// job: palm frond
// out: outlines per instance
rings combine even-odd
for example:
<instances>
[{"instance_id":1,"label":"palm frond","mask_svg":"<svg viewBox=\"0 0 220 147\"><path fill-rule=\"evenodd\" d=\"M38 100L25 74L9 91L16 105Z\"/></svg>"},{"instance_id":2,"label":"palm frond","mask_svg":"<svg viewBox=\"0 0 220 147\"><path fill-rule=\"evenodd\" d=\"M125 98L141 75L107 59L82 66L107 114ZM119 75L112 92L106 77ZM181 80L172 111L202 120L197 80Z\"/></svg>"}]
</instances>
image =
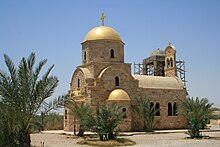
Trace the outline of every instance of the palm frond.
<instances>
[{"instance_id":1,"label":"palm frond","mask_svg":"<svg viewBox=\"0 0 220 147\"><path fill-rule=\"evenodd\" d=\"M197 96L196 98L182 99L179 100L182 102L182 106L184 109L180 114L184 116L188 119L189 129L189 133L192 138L197 138L201 137L200 129L204 127L208 121L208 120L212 118L216 118L213 114L214 111L219 109L217 109L212 107L213 105L213 103L209 103L209 100L206 98L199 99Z\"/></svg>"},{"instance_id":2,"label":"palm frond","mask_svg":"<svg viewBox=\"0 0 220 147\"><path fill-rule=\"evenodd\" d=\"M20 143L21 147L23 142L23 141L18 139L22 139L22 136L18 135L24 135L23 133L30 133L30 128L33 123L35 115L41 107L46 106L45 100L52 95L54 91L58 84L58 79L54 76L50 76L50 73L54 65L50 67L40 79L40 73L42 68L46 63L47 60L42 60L35 68L35 55L36 54L32 53L27 59L23 57L19 63L17 70L11 59L5 54L4 55L5 63L8 69L8 73L0 70L0 102L3 106L0 111L4 110L5 117L1 117L2 119L5 118L9 130L8 131L16 134L18 138L15 141ZM31 134L26 134L29 135Z\"/></svg>"}]
</instances>

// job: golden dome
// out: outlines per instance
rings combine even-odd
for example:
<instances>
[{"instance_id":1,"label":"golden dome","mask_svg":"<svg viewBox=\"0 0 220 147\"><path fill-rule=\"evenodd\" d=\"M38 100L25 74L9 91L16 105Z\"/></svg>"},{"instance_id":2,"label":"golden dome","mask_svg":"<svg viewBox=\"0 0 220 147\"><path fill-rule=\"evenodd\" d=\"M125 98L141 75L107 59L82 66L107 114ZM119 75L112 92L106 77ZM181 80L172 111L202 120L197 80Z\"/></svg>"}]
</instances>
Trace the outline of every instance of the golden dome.
<instances>
[{"instance_id":1,"label":"golden dome","mask_svg":"<svg viewBox=\"0 0 220 147\"><path fill-rule=\"evenodd\" d=\"M100 27L96 27L89 31L84 39L83 43L84 42L90 40L100 40L104 39L111 40L117 40L122 41L118 33L113 29L109 27L105 26L98 26Z\"/></svg>"},{"instance_id":2,"label":"golden dome","mask_svg":"<svg viewBox=\"0 0 220 147\"><path fill-rule=\"evenodd\" d=\"M108 98L108 100L130 100L130 98L126 92L124 90L120 89L117 89L113 90L110 94Z\"/></svg>"}]
</instances>

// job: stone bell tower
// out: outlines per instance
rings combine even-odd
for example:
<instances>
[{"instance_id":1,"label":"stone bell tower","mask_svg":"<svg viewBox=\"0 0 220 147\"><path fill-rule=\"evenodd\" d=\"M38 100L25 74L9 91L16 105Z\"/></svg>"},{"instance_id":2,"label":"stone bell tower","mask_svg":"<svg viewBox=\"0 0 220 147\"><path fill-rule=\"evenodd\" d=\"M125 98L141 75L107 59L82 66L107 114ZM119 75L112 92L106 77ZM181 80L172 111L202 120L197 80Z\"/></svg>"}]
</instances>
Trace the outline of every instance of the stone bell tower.
<instances>
[{"instance_id":1,"label":"stone bell tower","mask_svg":"<svg viewBox=\"0 0 220 147\"><path fill-rule=\"evenodd\" d=\"M165 65L164 69L165 73L165 77L173 77L177 76L176 60L176 50L174 46L170 43L169 44L166 48L165 51Z\"/></svg>"}]
</instances>

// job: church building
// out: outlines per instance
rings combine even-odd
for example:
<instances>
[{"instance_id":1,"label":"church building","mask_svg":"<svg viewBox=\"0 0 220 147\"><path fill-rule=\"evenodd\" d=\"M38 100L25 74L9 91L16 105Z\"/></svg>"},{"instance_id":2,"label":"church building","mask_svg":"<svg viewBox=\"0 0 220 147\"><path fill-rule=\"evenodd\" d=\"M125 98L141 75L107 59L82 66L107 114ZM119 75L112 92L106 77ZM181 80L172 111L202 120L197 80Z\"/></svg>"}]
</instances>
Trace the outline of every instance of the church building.
<instances>
[{"instance_id":1,"label":"church building","mask_svg":"<svg viewBox=\"0 0 220 147\"><path fill-rule=\"evenodd\" d=\"M119 126L120 131L136 131L141 130L143 124L141 122L136 113L133 112L131 106L135 104L139 98L148 98L153 106L161 111L156 113L155 119L159 123L154 127L157 129L172 129L187 128L187 120L176 112L181 109L181 103L179 99L187 98L187 93L183 79L179 78L177 74L178 71L176 57L176 49L171 43L163 50L158 49L152 52L152 54L147 58L143 60L143 66L141 74L131 74L131 63L124 63L124 46L125 44L117 31L110 27L104 26L104 14L101 18L102 22L102 25L94 28L89 31L81 44L82 46L82 64L77 67L72 76L69 92L70 98L73 98L79 95L82 95L77 101L90 103L94 106L99 102L105 102L109 104L115 103L122 106L122 111L125 112L125 116ZM64 131L73 131L74 127L74 123L78 123L70 113L70 110L65 106L64 123Z\"/></svg>"}]
</instances>

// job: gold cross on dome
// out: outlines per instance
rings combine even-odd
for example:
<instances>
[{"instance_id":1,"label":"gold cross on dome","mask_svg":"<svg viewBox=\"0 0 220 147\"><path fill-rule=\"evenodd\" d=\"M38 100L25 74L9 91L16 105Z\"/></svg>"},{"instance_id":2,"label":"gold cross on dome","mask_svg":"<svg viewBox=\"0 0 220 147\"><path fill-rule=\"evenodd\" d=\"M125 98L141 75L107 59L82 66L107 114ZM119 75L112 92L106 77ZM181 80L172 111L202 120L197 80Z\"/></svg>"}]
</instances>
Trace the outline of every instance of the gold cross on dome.
<instances>
[{"instance_id":1,"label":"gold cross on dome","mask_svg":"<svg viewBox=\"0 0 220 147\"><path fill-rule=\"evenodd\" d=\"M104 19L107 17L103 15L105 14L103 12L102 15L100 19L102 22L102 26L104 26Z\"/></svg>"}]
</instances>

